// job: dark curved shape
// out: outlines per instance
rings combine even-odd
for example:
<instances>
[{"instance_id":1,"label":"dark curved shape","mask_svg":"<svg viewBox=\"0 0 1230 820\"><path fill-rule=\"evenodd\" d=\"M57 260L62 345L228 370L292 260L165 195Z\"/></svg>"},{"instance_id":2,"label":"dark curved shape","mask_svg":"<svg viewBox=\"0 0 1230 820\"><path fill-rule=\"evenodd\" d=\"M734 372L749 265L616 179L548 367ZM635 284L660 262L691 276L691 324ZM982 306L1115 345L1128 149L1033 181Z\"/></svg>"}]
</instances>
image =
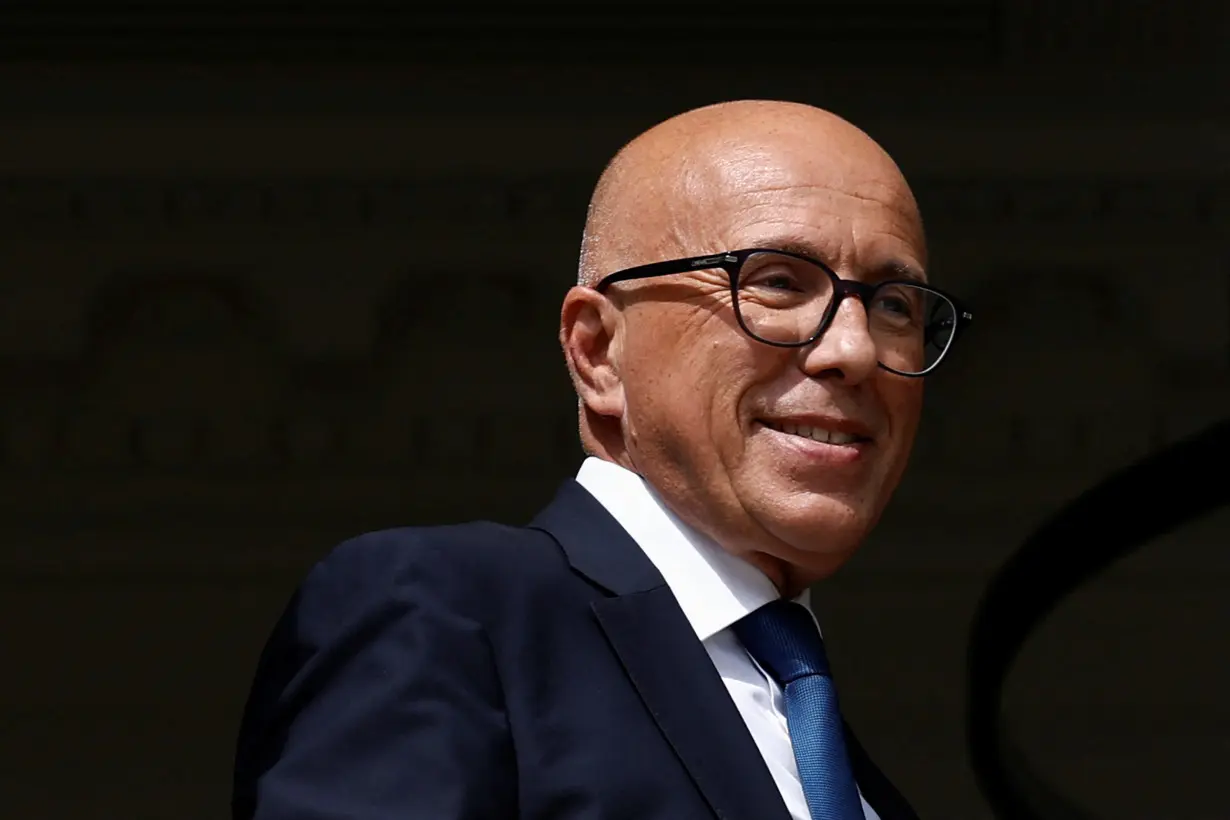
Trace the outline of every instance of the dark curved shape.
<instances>
[{"instance_id":1,"label":"dark curved shape","mask_svg":"<svg viewBox=\"0 0 1230 820\"><path fill-rule=\"evenodd\" d=\"M1028 538L991 581L975 614L968 645L967 745L977 782L1000 820L1092 820L1091 816L1054 792L1032 772L1002 726L1000 704L1005 679L1027 637L1064 597L1117 561L1157 537L1230 502L1230 481L1209 480L1208 475L1223 475L1230 458L1230 418L1112 475L1065 507Z\"/></svg>"}]
</instances>

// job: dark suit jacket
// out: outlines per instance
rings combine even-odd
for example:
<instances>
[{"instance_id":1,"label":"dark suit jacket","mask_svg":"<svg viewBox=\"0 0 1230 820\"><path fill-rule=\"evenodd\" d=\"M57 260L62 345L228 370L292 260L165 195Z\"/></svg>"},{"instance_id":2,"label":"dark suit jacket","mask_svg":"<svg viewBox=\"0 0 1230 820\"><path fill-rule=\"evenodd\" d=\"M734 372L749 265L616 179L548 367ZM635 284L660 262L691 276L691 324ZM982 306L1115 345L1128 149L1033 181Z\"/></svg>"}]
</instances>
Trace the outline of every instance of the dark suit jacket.
<instances>
[{"instance_id":1,"label":"dark suit jacket","mask_svg":"<svg viewBox=\"0 0 1230 820\"><path fill-rule=\"evenodd\" d=\"M372 533L342 544L310 572L277 625L259 664L238 741L233 804L235 818L270 820L367 820L471 818L619 818L623 820L788 820L788 813L767 768L706 652L659 573L629 536L588 492L571 480L527 529L484 523ZM917 818L850 735L849 744L860 788L884 820Z\"/></svg>"}]
</instances>

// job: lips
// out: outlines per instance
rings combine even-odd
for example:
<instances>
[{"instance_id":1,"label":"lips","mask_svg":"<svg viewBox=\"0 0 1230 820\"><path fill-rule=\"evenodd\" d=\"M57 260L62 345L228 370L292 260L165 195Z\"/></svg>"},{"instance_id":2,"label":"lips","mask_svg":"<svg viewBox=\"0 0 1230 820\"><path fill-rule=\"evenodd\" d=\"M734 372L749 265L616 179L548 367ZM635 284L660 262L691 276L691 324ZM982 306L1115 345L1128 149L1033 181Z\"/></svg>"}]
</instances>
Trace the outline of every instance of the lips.
<instances>
[{"instance_id":1,"label":"lips","mask_svg":"<svg viewBox=\"0 0 1230 820\"><path fill-rule=\"evenodd\" d=\"M797 418L758 418L759 423L777 432L830 445L843 446L852 446L871 442L872 438L870 430L861 424L845 419L811 418Z\"/></svg>"},{"instance_id":2,"label":"lips","mask_svg":"<svg viewBox=\"0 0 1230 820\"><path fill-rule=\"evenodd\" d=\"M833 445L849 445L854 444L864 439L857 435L816 426L789 422L779 422L763 421L766 426L779 432Z\"/></svg>"}]
</instances>

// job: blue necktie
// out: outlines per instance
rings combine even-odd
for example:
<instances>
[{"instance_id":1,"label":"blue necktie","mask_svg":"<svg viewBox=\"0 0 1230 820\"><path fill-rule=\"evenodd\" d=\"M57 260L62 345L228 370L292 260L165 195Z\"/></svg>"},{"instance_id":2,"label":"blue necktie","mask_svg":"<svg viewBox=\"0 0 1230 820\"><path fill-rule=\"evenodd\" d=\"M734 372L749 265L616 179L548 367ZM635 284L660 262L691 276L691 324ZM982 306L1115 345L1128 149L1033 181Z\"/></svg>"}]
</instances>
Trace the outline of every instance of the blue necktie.
<instances>
[{"instance_id":1,"label":"blue necktie","mask_svg":"<svg viewBox=\"0 0 1230 820\"><path fill-rule=\"evenodd\" d=\"M813 820L864 820L864 815L845 745L843 727L823 641L809 611L800 604L780 599L753 612L734 625L735 632L746 649L782 687L788 727L805 797Z\"/></svg>"}]
</instances>

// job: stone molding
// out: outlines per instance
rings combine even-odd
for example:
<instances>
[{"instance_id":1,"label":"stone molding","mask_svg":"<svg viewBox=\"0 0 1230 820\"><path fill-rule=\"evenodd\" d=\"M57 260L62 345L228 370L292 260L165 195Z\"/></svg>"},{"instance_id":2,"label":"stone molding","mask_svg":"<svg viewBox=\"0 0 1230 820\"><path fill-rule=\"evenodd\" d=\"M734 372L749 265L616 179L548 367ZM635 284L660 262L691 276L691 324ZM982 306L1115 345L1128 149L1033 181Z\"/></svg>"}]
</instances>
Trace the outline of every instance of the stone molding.
<instances>
[{"instance_id":1,"label":"stone molding","mask_svg":"<svg viewBox=\"0 0 1230 820\"><path fill-rule=\"evenodd\" d=\"M72 227L124 232L200 227L255 229L271 226L337 233L381 229L404 230L408 225L470 219L489 224L513 223L526 219L577 220L582 213L594 180L590 174L556 174L521 177L376 178L300 177L231 179L147 178L127 176L84 178L0 177L0 231L22 235L43 230L59 232ZM972 179L922 177L913 184L926 217L942 229L954 226L1132 227L1161 221L1212 234L1230 224L1230 179L1016 178Z\"/></svg>"},{"instance_id":2,"label":"stone molding","mask_svg":"<svg viewBox=\"0 0 1230 820\"><path fill-rule=\"evenodd\" d=\"M919 58L973 67L1015 62L1110 61L1121 65L1138 63L1142 52L1174 61L1212 65L1222 60L1217 48L1229 17L1220 3L1129 4L1112 0L860 0L834 0L819 4L784 4L752 11L711 5L698 15L693 7L574 4L522 8L514 12L494 7L449 8L316 0L293 4L223 1L147 5L136 11L98 8L88 2L9 2L0 11L0 51L6 60L139 60L229 62L248 60L381 61L386 62L473 62L481 59L547 64L619 59L646 63L659 59L663 50L718 49L741 38L775 41L774 65L787 61L814 64L817 50L832 58L873 52L877 67L912 68Z\"/></svg>"},{"instance_id":3,"label":"stone molding","mask_svg":"<svg viewBox=\"0 0 1230 820\"><path fill-rule=\"evenodd\" d=\"M782 3L770 13L707 7L702 15L689 7L575 4L521 8L513 11L494 6L463 8L313 0L293 4L215 1L186 4L151 4L137 12L106 10L82 3L9 3L0 12L0 45L6 58L190 60L227 61L254 59L469 62L483 58L542 63L612 59L659 60L663 50L719 49L744 37L812 47L775 50L774 60L814 61L814 48L843 51L875 49L878 62L905 62L923 53L978 58L995 53L997 4L991 0L933 0L911 3L870 0L824 3L822 9ZM816 26L817 13L823 14L824 26Z\"/></svg>"},{"instance_id":4,"label":"stone molding","mask_svg":"<svg viewBox=\"0 0 1230 820\"><path fill-rule=\"evenodd\" d=\"M336 498L380 482L444 499L462 485L497 494L502 478L527 469L569 471L578 460L575 408L553 334L514 330L511 317L531 316L543 328L555 321L534 307L554 303L559 285L512 257L472 286L500 297L474 301L454 281L414 269L370 304L375 345L348 358L302 357L287 351L278 331L280 305L270 303L256 272L198 272L192 263L106 279L85 297L82 356L65 359L0 358L0 480L14 512L58 502L49 488L58 481L87 493L101 481L132 492L82 501L120 510L144 497L173 501L209 480L218 486L195 494L203 508L247 503L273 488L289 488L306 475ZM1067 387L1069 400L1051 412L1030 404L1026 388L1008 397L991 356L1016 356L1031 319L996 306L1004 279L984 270L970 297L1000 313L955 372L953 389L939 384L915 462L929 479L903 491L922 508L951 505L991 510L1077 491L1106 470L1216 419L1229 408L1226 350L1206 350L1181 361L1136 357L1124 344L1149 344L1150 328L1136 323L1129 304L1101 317L1108 270L1082 273L1064 324L1088 329L1067 377L1096 372L1102 381ZM521 226L577 220L592 180L563 175L520 178L416 179L275 178L242 180L150 178L78 179L0 178L0 223L18 247L31 238L71 243L77 235L141 238L183 230L193 243L205 235L316 236L330 228L347 243L376 228L402 234L419 219L431 232L462 220L519 231ZM1230 180L931 179L919 181L919 196L937 235L984 237L990 228L1017 228L1030 237L1059 224L1085 235L1099 224L1120 235L1161 223L1180 225L1185 235L1220 235L1230 213ZM443 338L449 320L424 293L441 286L452 305L483 302L473 319L501 340ZM482 383L456 378L458 361L483 363ZM268 490L227 490L234 480L252 481ZM1014 491L983 479L1008 471ZM123 272L130 260L104 258L103 268ZM1225 268L1201 274L1213 286ZM48 285L11 280L9 289ZM1167 384L1165 374L1188 374Z\"/></svg>"}]
</instances>

